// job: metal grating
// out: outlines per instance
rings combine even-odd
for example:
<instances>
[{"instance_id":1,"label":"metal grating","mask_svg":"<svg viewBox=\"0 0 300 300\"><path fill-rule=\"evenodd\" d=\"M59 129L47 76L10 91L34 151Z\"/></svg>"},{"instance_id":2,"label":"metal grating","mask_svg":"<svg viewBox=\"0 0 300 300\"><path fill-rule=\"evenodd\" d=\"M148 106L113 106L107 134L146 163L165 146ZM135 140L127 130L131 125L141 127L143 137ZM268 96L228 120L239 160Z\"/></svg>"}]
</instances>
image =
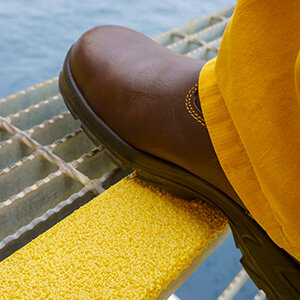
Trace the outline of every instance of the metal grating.
<instances>
[{"instance_id":1,"label":"metal grating","mask_svg":"<svg viewBox=\"0 0 300 300\"><path fill-rule=\"evenodd\" d=\"M102 147L95 147L79 127L79 122L73 120L66 108L59 93L58 84L56 77L0 100L0 252L0 261L63 218L120 179L128 174L131 170L123 171L116 167L105 155ZM153 39L172 50L197 59L209 60L217 55L223 33L235 6L233 6L166 32ZM219 299L232 299L237 291L248 279L243 270L237 279L224 292ZM263 299L264 294L260 291L254 299Z\"/></svg>"},{"instance_id":2,"label":"metal grating","mask_svg":"<svg viewBox=\"0 0 300 300\"><path fill-rule=\"evenodd\" d=\"M128 173L120 170L104 156L103 147L95 147L79 127L79 123L73 120L66 108L58 91L57 77L0 100L0 220L0 259L4 258L42 232L37 228L41 223L45 223L40 229L44 230L82 204L93 198L95 194L101 193L107 186ZM62 210L67 206L71 207L63 213ZM71 208L73 202L75 206ZM94 166L102 166L98 168ZM56 214L56 218L52 218Z\"/></svg>"}]
</instances>

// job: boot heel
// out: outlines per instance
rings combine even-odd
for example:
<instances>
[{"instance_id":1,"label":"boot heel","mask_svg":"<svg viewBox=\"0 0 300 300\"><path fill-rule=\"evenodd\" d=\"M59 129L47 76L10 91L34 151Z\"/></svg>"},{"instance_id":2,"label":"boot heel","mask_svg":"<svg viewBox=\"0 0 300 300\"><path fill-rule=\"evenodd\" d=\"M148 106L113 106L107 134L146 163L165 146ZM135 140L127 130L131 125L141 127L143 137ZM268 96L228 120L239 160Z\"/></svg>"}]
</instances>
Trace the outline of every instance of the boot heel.
<instances>
[{"instance_id":1,"label":"boot heel","mask_svg":"<svg viewBox=\"0 0 300 300\"><path fill-rule=\"evenodd\" d=\"M300 288L299 284L300 280L299 265L293 258L282 249L277 246L269 237L266 233L251 217L240 221L238 224L229 220L230 225L233 235L235 241L236 247L240 249L243 255L240 261L244 268L256 285L266 293L267 299L273 300L295 300L300 299Z\"/></svg>"},{"instance_id":2,"label":"boot heel","mask_svg":"<svg viewBox=\"0 0 300 300\"><path fill-rule=\"evenodd\" d=\"M236 246L240 249L243 255L241 259L241 263L251 278L257 286L265 292L269 300L275 300L300 299L299 288L299 264L292 259L288 254L277 246L272 241L262 228L249 216L248 217L241 208L237 209L233 204L229 209L233 219L229 219L229 223L233 234ZM138 177L179 197L187 200L198 199L203 199L213 204L212 199L203 198L200 193L195 193L182 185L142 170L137 170ZM224 202L224 205L227 200L223 199Z\"/></svg>"}]
</instances>

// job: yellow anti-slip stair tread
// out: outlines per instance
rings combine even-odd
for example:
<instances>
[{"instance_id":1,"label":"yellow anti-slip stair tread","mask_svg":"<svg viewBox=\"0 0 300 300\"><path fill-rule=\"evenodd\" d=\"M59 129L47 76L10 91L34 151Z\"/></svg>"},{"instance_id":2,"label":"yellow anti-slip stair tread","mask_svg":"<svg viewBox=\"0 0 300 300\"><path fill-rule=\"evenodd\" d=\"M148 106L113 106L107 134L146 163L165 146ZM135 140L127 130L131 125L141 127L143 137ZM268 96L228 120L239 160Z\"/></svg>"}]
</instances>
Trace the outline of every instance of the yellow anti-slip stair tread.
<instances>
[{"instance_id":1,"label":"yellow anti-slip stair tread","mask_svg":"<svg viewBox=\"0 0 300 300\"><path fill-rule=\"evenodd\" d=\"M135 177L128 177L119 182L60 222L27 245L0 263L0 299L154 299L186 268L191 264L192 260L202 252L217 236L224 229L227 224L225 217L209 205L199 201L188 202L152 187Z\"/></svg>"}]
</instances>

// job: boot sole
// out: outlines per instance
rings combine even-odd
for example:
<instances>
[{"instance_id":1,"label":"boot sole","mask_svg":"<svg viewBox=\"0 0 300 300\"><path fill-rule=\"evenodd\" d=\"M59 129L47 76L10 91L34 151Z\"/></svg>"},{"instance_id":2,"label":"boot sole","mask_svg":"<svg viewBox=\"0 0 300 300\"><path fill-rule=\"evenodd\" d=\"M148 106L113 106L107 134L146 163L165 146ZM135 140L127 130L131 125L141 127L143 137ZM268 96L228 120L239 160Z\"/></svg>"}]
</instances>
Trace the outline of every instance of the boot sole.
<instances>
[{"instance_id":1,"label":"boot sole","mask_svg":"<svg viewBox=\"0 0 300 300\"><path fill-rule=\"evenodd\" d=\"M266 293L268 299L300 299L300 264L286 252L275 244L253 218L246 213L244 209L237 204L225 194L200 178L176 165L136 149L127 143L96 115L82 95L72 76L70 65L70 49L65 60L64 66L59 78L59 87L65 103L74 118L81 120L81 127L96 145L102 144L105 148L105 152L114 163L123 169L131 168L136 171L139 177L184 199L203 199L216 206L228 219L234 238L236 246L242 253L241 263L255 284Z\"/></svg>"}]
</instances>

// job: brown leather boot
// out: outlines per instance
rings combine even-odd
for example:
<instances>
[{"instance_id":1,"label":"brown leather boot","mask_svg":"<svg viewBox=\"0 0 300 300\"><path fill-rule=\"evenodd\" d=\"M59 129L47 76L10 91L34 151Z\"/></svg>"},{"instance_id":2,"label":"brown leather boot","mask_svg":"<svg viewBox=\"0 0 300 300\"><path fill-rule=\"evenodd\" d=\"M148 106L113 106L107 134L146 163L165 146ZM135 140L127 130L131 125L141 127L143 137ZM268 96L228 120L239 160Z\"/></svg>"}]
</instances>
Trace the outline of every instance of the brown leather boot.
<instances>
[{"instance_id":1,"label":"brown leather boot","mask_svg":"<svg viewBox=\"0 0 300 300\"><path fill-rule=\"evenodd\" d=\"M274 244L263 230L252 218L226 178L212 146L202 113L198 95L198 76L205 62L183 56L166 48L137 32L118 26L101 26L93 29L84 34L71 49L66 58L63 70L60 76L60 89L64 99L73 116L81 120L83 128L95 143L104 145L108 154L119 167L136 169L139 176L186 199L199 198L213 203L228 217L237 245L244 255L242 262L252 278L259 287L265 290L270 297L281 295L278 291L277 284L283 289L282 276L274 276L273 271L274 261L280 261L279 265L293 269L294 263L290 256ZM285 278L285 285L290 284Z\"/></svg>"}]
</instances>

